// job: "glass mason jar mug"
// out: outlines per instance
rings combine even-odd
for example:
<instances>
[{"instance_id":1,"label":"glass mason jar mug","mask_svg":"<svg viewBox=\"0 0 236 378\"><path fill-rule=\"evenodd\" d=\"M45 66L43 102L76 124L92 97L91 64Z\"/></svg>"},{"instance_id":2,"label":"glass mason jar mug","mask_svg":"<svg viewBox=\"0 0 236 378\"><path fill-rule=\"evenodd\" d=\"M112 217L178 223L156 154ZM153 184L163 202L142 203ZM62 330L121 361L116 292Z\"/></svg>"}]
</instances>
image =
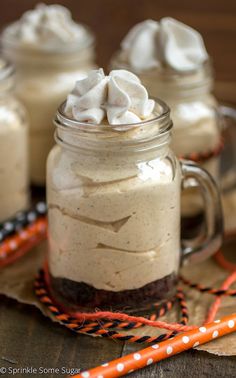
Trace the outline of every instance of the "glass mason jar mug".
<instances>
[{"instance_id":1,"label":"glass mason jar mug","mask_svg":"<svg viewBox=\"0 0 236 378\"><path fill-rule=\"evenodd\" d=\"M16 212L24 209L28 206L29 196L28 163L28 119L24 108L18 100L14 96L13 92L15 83L14 78L14 69L10 63L0 57L0 184L0 222L12 217Z\"/></svg>"},{"instance_id":2,"label":"glass mason jar mug","mask_svg":"<svg viewBox=\"0 0 236 378\"><path fill-rule=\"evenodd\" d=\"M133 70L128 63L122 60L122 52L117 52L111 61L111 67L114 69L122 68L130 70L140 77L141 81L151 95L155 97L159 97L165 101L171 109L171 116L174 123L173 138L172 136L171 146L176 156L185 158L196 161L212 175L216 181L219 179L219 173L220 163L219 154L222 148L222 142L221 138L222 128L222 121L219 113L217 101L212 92L214 82L211 61L207 61L194 70L185 72L177 72L172 69L167 67L144 70L138 72ZM192 180L192 185L184 192L182 203L182 218L193 218L203 212L203 206L199 192L196 187L197 185L196 181Z\"/></svg>"},{"instance_id":3,"label":"glass mason jar mug","mask_svg":"<svg viewBox=\"0 0 236 378\"><path fill-rule=\"evenodd\" d=\"M149 88L150 94L154 92L154 82L160 96L170 106L173 121L175 126L173 131L172 146L174 153L179 157L194 160L210 173L219 184L220 164L220 154L222 147L222 140L221 136L222 130L222 121L219 113L217 100L212 93L213 83L213 76L210 61L207 62L194 71L185 73L164 72L157 74L155 80L147 74L144 81L145 85ZM197 182L193 180L183 195L182 206L182 213L183 221L199 216L203 211L203 204L197 188Z\"/></svg>"},{"instance_id":4,"label":"glass mason jar mug","mask_svg":"<svg viewBox=\"0 0 236 378\"><path fill-rule=\"evenodd\" d=\"M25 106L29 114L30 122L30 142L29 146L30 150L30 174L31 182L35 185L41 186L45 185L46 173L46 161L48 154L54 143L51 121L59 105L67 95L73 88L75 81L85 76L88 71L95 67L94 58L94 35L87 29L87 36L82 44L67 44L63 48L57 49L47 50L18 45L16 41L11 39L6 30L2 36L2 40L3 52L6 57L13 62L16 68L16 87L17 95Z\"/></svg>"},{"instance_id":5,"label":"glass mason jar mug","mask_svg":"<svg viewBox=\"0 0 236 378\"><path fill-rule=\"evenodd\" d=\"M145 308L149 303L171 297L175 290L181 260L202 259L210 256L221 243L222 237L222 223L220 199L216 185L207 172L191 162L179 162L170 148L170 136L172 124L168 107L162 102L158 100L155 107L154 118L137 124L111 126L106 124L98 125L83 123L67 118L64 114L64 103L59 108L55 119L56 127L55 137L57 144L49 154L47 166L47 194L49 229L49 274L52 291L57 300L72 309L85 308ZM207 228L205 238L200 245L190 245L180 241L180 216L181 186L187 185L190 177L198 181L201 187L206 206Z\"/></svg>"}]
</instances>

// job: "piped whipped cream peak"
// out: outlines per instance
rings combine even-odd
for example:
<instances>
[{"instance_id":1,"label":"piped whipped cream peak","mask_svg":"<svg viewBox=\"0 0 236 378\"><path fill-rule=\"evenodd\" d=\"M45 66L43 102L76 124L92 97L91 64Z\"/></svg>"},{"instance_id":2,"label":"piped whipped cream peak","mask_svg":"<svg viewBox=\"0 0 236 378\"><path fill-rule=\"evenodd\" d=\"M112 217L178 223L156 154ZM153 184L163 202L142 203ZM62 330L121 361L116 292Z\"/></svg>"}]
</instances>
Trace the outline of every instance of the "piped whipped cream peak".
<instances>
[{"instance_id":1,"label":"piped whipped cream peak","mask_svg":"<svg viewBox=\"0 0 236 378\"><path fill-rule=\"evenodd\" d=\"M131 29L121 43L122 52L125 58L133 69L140 71L151 69L158 67L167 66L177 71L190 71L196 69L208 59L208 55L202 37L198 31L170 17L161 18L159 22L151 20L147 20L136 25Z\"/></svg>"},{"instance_id":2,"label":"piped whipped cream peak","mask_svg":"<svg viewBox=\"0 0 236 378\"><path fill-rule=\"evenodd\" d=\"M30 45L37 45L42 44L41 48L49 48L63 45L67 43L71 43L83 41L87 33L84 27L74 22L71 16L71 12L63 6L59 5L52 5L38 4L35 9L25 12L19 20L12 24L6 29L5 33L23 44Z\"/></svg>"},{"instance_id":3,"label":"piped whipped cream peak","mask_svg":"<svg viewBox=\"0 0 236 378\"><path fill-rule=\"evenodd\" d=\"M67 116L81 122L85 122L99 124L106 119L110 125L128 124L137 123L149 118L153 111L155 105L155 101L148 98L148 92L142 84L137 76L130 72L125 70L112 70L109 75L105 76L103 69L91 71L85 79L77 81L72 92L68 95L64 111Z\"/></svg>"}]
</instances>

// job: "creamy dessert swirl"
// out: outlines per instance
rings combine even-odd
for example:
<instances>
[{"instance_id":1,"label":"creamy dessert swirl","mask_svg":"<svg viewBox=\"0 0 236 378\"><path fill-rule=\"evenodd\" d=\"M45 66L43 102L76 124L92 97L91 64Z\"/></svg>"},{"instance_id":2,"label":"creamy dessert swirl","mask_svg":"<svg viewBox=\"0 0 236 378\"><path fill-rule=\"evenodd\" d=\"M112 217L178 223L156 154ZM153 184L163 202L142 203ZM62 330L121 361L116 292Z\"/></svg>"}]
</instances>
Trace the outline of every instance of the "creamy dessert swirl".
<instances>
[{"instance_id":1,"label":"creamy dessert swirl","mask_svg":"<svg viewBox=\"0 0 236 378\"><path fill-rule=\"evenodd\" d=\"M194 29L170 17L161 18L159 22L151 20L147 20L136 25L131 29L121 43L122 55L122 59L127 60L131 68L140 72L158 67L162 68L169 67L178 72L183 72L190 71L195 69L208 59L208 55L201 35Z\"/></svg>"},{"instance_id":2,"label":"creamy dessert swirl","mask_svg":"<svg viewBox=\"0 0 236 378\"><path fill-rule=\"evenodd\" d=\"M129 124L136 123L150 116L154 107L154 101L148 99L148 94L145 88L141 83L137 76L125 70L115 70L110 72L109 76L106 76L101 68L100 70L91 71L87 78L77 81L74 90L68 95L65 110L65 114L79 121L86 121L91 123L100 124L102 120L106 117L110 125L121 124Z\"/></svg>"},{"instance_id":3,"label":"creamy dessert swirl","mask_svg":"<svg viewBox=\"0 0 236 378\"><path fill-rule=\"evenodd\" d=\"M82 45L88 37L87 29L82 25L77 23L72 19L70 10L61 5L52 5L38 4L35 8L24 13L20 19L7 27L4 31L3 38L9 39L13 42L17 42L19 46L24 47L49 51L51 50L55 51L59 48L67 49L76 44Z\"/></svg>"}]
</instances>

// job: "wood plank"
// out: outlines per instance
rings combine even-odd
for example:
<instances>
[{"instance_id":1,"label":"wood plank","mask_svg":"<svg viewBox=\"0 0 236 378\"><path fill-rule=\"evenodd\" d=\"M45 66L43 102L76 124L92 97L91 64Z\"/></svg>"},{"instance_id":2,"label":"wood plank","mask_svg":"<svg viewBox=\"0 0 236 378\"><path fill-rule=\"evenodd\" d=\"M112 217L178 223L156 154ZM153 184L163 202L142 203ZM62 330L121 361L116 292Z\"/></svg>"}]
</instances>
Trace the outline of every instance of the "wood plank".
<instances>
[{"instance_id":1,"label":"wood plank","mask_svg":"<svg viewBox=\"0 0 236 378\"><path fill-rule=\"evenodd\" d=\"M217 81L215 87L215 91L214 91L218 100L225 102L228 102L233 104L236 105L236 80L234 81Z\"/></svg>"},{"instance_id":2,"label":"wood plank","mask_svg":"<svg viewBox=\"0 0 236 378\"><path fill-rule=\"evenodd\" d=\"M8 367L10 366L18 368L30 366L38 368L40 367L51 368L74 368L87 369L98 365L102 363L120 356L122 349L122 343L108 340L75 334L57 324L53 323L42 315L39 311L30 306L21 305L12 300L1 297L0 312L0 366ZM50 374L46 374L47 377L53 377L59 375ZM18 374L17 377L25 377L25 374Z\"/></svg>"}]
</instances>

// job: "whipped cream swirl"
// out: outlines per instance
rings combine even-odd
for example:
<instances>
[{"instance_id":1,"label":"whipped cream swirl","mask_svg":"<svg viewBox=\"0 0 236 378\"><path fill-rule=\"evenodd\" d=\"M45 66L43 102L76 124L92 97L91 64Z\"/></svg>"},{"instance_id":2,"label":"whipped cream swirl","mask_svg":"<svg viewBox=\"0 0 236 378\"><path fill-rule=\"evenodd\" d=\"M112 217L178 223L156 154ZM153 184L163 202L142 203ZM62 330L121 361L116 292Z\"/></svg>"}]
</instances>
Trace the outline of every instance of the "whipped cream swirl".
<instances>
[{"instance_id":1,"label":"whipped cream swirl","mask_svg":"<svg viewBox=\"0 0 236 378\"><path fill-rule=\"evenodd\" d=\"M121 44L122 54L134 70L141 71L164 66L168 66L177 71L190 71L195 69L209 58L202 37L199 32L188 26L170 17L161 18L160 22L149 20L140 23L134 26L123 40Z\"/></svg>"},{"instance_id":2,"label":"whipped cream swirl","mask_svg":"<svg viewBox=\"0 0 236 378\"><path fill-rule=\"evenodd\" d=\"M147 91L137 76L130 72L125 70L112 70L109 75L105 76L104 71L100 69L91 71L88 76L84 79L77 81L72 92L68 95L64 111L67 116L81 122L85 122L99 124L106 118L110 125L128 124L137 123L150 117L153 111L155 105L154 101L149 99Z\"/></svg>"},{"instance_id":3,"label":"whipped cream swirl","mask_svg":"<svg viewBox=\"0 0 236 378\"><path fill-rule=\"evenodd\" d=\"M45 49L59 47L68 43L77 43L83 41L87 33L86 29L82 26L73 21L70 10L60 5L52 5L38 4L35 8L24 13L20 20L8 26L4 32L5 36L15 39L22 44L34 46L35 45Z\"/></svg>"}]
</instances>

